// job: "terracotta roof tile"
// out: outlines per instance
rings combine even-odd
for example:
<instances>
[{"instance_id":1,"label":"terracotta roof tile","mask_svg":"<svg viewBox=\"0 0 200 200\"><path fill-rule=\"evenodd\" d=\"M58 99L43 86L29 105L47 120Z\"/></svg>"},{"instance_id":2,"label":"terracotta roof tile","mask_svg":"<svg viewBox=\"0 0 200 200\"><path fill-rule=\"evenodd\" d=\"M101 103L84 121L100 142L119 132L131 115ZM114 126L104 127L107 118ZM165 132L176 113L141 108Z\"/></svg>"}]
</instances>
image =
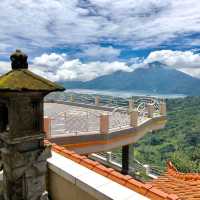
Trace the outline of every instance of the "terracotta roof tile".
<instances>
[{"instance_id":1,"label":"terracotta roof tile","mask_svg":"<svg viewBox=\"0 0 200 200\"><path fill-rule=\"evenodd\" d=\"M179 198L183 200L200 200L200 174L190 173L184 173L178 172L178 171L173 165L171 162L168 162L166 174L150 182L153 186L165 192L166 193L172 193L171 197L172 199L176 199L178 195Z\"/></svg>"},{"instance_id":2,"label":"terracotta roof tile","mask_svg":"<svg viewBox=\"0 0 200 200\"><path fill-rule=\"evenodd\" d=\"M111 179L112 180L141 194L153 200L182 200L175 194L171 194L171 192L165 192L165 191L154 186L154 184L143 183L136 180L131 177L132 176L123 175L120 173L111 168L108 168L101 164L95 161L89 160L86 156L82 156L66 149L63 147L56 145L57 144L52 144L51 143L52 147L52 150L76 162L100 174ZM50 144L46 139L45 144Z\"/></svg>"}]
</instances>

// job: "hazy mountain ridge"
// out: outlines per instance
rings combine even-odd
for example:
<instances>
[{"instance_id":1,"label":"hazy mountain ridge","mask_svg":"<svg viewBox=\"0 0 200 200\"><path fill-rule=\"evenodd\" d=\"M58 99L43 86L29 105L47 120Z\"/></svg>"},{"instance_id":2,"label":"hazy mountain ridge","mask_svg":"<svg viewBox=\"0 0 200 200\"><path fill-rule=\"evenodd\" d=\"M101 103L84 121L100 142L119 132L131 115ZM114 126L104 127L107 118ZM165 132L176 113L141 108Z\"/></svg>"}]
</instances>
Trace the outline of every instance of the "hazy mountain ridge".
<instances>
[{"instance_id":1,"label":"hazy mountain ridge","mask_svg":"<svg viewBox=\"0 0 200 200\"><path fill-rule=\"evenodd\" d=\"M191 95L200 95L200 79L196 78L184 73L169 67L158 62L154 62L147 65L142 68L138 68L131 72L118 71L112 74L99 77L93 80L85 82L75 81L68 81L63 83L66 88L96 89L105 90L107 89L112 90L125 90L129 91L134 90L139 90L158 93L171 93Z\"/></svg>"}]
</instances>

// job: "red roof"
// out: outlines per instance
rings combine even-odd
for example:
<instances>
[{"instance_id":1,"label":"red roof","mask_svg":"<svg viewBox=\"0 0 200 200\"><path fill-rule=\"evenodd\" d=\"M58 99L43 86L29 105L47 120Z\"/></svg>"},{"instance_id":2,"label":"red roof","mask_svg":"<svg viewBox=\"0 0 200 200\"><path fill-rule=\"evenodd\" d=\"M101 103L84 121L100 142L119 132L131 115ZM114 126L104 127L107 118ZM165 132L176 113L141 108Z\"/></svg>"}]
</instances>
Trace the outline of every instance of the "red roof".
<instances>
[{"instance_id":1,"label":"red roof","mask_svg":"<svg viewBox=\"0 0 200 200\"><path fill-rule=\"evenodd\" d=\"M108 168L98 162L92 160L85 156L82 156L72 151L70 151L66 149L65 148L55 144L52 144L52 150L76 162L108 178L109 178L114 181L147 197L153 200L182 200L178 196L173 193L167 192L165 192L157 188L153 185L148 183L143 183L136 180L132 177L127 175L123 175L120 173L111 168ZM47 140L46 143L50 143Z\"/></svg>"},{"instance_id":2,"label":"red roof","mask_svg":"<svg viewBox=\"0 0 200 200\"><path fill-rule=\"evenodd\" d=\"M155 187L167 193L172 193L176 195L182 200L200 200L200 174L194 173L182 173L177 170L170 161L169 163L168 161L167 167L167 171L165 175L161 176L157 179L155 179L149 183L152 184L154 188Z\"/></svg>"}]
</instances>

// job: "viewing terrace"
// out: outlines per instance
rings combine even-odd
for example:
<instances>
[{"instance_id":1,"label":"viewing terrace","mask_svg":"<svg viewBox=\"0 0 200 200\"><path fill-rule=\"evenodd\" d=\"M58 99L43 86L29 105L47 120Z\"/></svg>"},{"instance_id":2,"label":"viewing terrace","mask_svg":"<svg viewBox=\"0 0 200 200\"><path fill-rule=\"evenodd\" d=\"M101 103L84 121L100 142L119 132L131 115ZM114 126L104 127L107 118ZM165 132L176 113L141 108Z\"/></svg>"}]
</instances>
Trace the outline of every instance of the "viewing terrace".
<instances>
[{"instance_id":1,"label":"viewing terrace","mask_svg":"<svg viewBox=\"0 0 200 200\"><path fill-rule=\"evenodd\" d=\"M115 104L108 102L102 102L99 96L95 96L93 100L89 99L79 99L79 101L74 100L76 99L72 95L69 101L47 101L44 108L45 118L45 129L49 140L58 144L62 145L79 153L85 154L90 153L109 150L120 146L135 143L139 138L143 137L145 133L165 127L166 119L166 105L164 101L153 98L141 98L134 101L124 99L123 106L119 106L116 102Z\"/></svg>"}]
</instances>

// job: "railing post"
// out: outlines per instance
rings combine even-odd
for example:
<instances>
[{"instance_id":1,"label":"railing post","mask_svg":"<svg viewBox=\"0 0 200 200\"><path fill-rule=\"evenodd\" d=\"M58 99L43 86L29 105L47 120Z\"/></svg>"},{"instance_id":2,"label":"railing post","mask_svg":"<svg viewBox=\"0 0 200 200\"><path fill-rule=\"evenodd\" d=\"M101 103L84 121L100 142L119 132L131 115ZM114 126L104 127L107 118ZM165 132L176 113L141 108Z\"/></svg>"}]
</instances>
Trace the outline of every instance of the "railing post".
<instances>
[{"instance_id":1,"label":"railing post","mask_svg":"<svg viewBox=\"0 0 200 200\"><path fill-rule=\"evenodd\" d=\"M137 127L138 125L138 113L137 109L135 109L131 111L130 114L130 126L133 127Z\"/></svg>"},{"instance_id":2,"label":"railing post","mask_svg":"<svg viewBox=\"0 0 200 200\"><path fill-rule=\"evenodd\" d=\"M44 126L44 132L46 135L47 140L49 138L51 138L51 118L50 118L47 116L44 117L44 121L43 124L44 122L43 128Z\"/></svg>"},{"instance_id":3,"label":"railing post","mask_svg":"<svg viewBox=\"0 0 200 200\"><path fill-rule=\"evenodd\" d=\"M150 172L150 166L146 164L147 165L143 165L143 167L144 167L146 171L146 175L149 176Z\"/></svg>"},{"instance_id":4,"label":"railing post","mask_svg":"<svg viewBox=\"0 0 200 200\"><path fill-rule=\"evenodd\" d=\"M154 110L154 105L152 104L147 104L148 116L149 118L153 118Z\"/></svg>"},{"instance_id":5,"label":"railing post","mask_svg":"<svg viewBox=\"0 0 200 200\"><path fill-rule=\"evenodd\" d=\"M99 106L100 102L100 97L99 96L95 96L95 105L98 106Z\"/></svg>"},{"instance_id":6,"label":"railing post","mask_svg":"<svg viewBox=\"0 0 200 200\"><path fill-rule=\"evenodd\" d=\"M70 101L73 102L74 102L75 98L74 99L74 95L70 95Z\"/></svg>"},{"instance_id":7,"label":"railing post","mask_svg":"<svg viewBox=\"0 0 200 200\"><path fill-rule=\"evenodd\" d=\"M108 163L111 163L112 159L112 152L107 152L106 159Z\"/></svg>"},{"instance_id":8,"label":"railing post","mask_svg":"<svg viewBox=\"0 0 200 200\"><path fill-rule=\"evenodd\" d=\"M160 115L166 116L166 103L164 102L160 102Z\"/></svg>"},{"instance_id":9,"label":"railing post","mask_svg":"<svg viewBox=\"0 0 200 200\"><path fill-rule=\"evenodd\" d=\"M129 110L133 110L135 107L134 102L131 98L131 100L128 100L128 106Z\"/></svg>"},{"instance_id":10,"label":"railing post","mask_svg":"<svg viewBox=\"0 0 200 200\"><path fill-rule=\"evenodd\" d=\"M107 114L101 114L100 117L100 133L103 134L108 134L109 130L109 115Z\"/></svg>"}]
</instances>

